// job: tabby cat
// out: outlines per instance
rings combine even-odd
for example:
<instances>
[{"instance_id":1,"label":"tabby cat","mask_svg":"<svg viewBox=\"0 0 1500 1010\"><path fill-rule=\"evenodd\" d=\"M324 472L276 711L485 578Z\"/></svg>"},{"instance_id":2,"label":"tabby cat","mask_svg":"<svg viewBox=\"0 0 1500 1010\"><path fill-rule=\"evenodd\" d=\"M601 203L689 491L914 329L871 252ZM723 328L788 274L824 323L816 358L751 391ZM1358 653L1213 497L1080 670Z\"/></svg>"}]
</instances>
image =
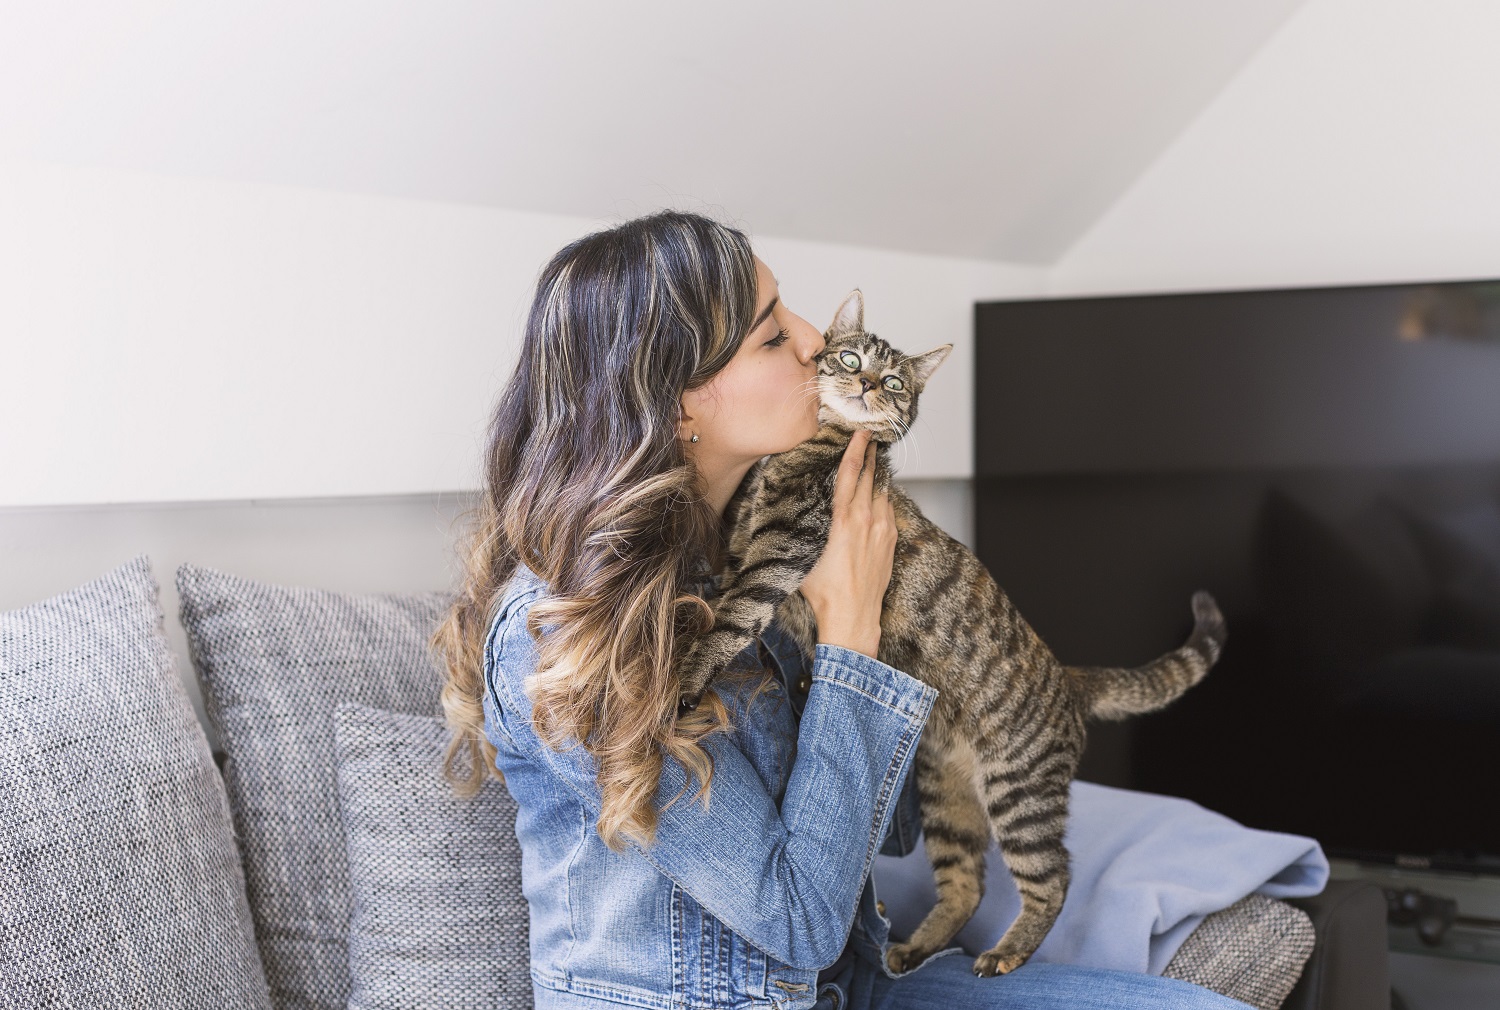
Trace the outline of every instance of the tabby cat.
<instances>
[{"instance_id":1,"label":"tabby cat","mask_svg":"<svg viewBox=\"0 0 1500 1010\"><path fill-rule=\"evenodd\" d=\"M1059 915L1069 883L1069 858L1063 842L1071 781L1084 746L1086 718L1116 719L1161 708L1201 679L1219 657L1226 637L1225 621L1210 594L1201 590L1191 596L1195 627L1185 645L1139 668L1064 666L1054 657L972 552L927 519L890 476L889 448L912 428L920 392L953 345L908 357L863 327L863 298L857 289L844 301L827 333L818 364L819 433L790 451L762 458L748 473L725 511L731 527L712 629L693 640L680 667L683 706L692 709L715 676L777 616L811 659L816 641L815 616L797 589L826 544L837 468L854 429L864 427L878 443L874 490L889 492L898 528L892 578L884 598L878 659L938 689L938 697L919 744L915 767L926 849L936 878L938 903L907 941L888 948L888 963L895 972L909 969L949 943L978 907L983 888L986 849L993 836L1020 891L1022 910L996 945L975 960L974 973L987 977L1016 969L1034 953Z\"/></svg>"}]
</instances>

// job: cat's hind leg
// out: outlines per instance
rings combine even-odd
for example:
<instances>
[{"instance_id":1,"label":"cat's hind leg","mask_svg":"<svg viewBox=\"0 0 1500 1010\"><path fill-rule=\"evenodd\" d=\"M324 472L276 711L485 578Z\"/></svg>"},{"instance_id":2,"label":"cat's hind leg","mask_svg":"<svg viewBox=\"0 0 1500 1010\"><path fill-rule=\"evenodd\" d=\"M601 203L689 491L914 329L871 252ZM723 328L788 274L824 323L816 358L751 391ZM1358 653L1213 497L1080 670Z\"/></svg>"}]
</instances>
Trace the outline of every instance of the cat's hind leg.
<instances>
[{"instance_id":1,"label":"cat's hind leg","mask_svg":"<svg viewBox=\"0 0 1500 1010\"><path fill-rule=\"evenodd\" d=\"M973 758L969 748L930 723L917 748L916 769L925 850L933 869L938 902L905 942L891 945L887 951L887 963L894 972L907 971L946 946L975 913L984 891L985 855L991 840L990 827L973 785Z\"/></svg>"},{"instance_id":2,"label":"cat's hind leg","mask_svg":"<svg viewBox=\"0 0 1500 1010\"><path fill-rule=\"evenodd\" d=\"M984 776L981 790L1002 855L1020 893L1020 913L994 947L980 955L974 963L975 975L986 976L1008 973L1026 962L1045 938L1060 913L1070 883L1069 856L1063 841L1068 809L1070 771L1064 778L1029 776L1016 781L1003 774Z\"/></svg>"}]
</instances>

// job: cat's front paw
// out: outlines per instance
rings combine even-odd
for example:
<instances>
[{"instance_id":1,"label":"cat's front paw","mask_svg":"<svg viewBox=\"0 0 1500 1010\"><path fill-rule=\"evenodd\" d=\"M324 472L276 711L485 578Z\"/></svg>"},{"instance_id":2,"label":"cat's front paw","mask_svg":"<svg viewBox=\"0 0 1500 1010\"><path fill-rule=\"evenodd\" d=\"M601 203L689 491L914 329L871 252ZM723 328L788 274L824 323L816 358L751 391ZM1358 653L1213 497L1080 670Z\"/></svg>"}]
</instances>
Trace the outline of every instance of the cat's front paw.
<instances>
[{"instance_id":1,"label":"cat's front paw","mask_svg":"<svg viewBox=\"0 0 1500 1010\"><path fill-rule=\"evenodd\" d=\"M691 710L697 707L717 671L703 662L700 650L694 649L679 667L679 707L683 710Z\"/></svg>"},{"instance_id":2,"label":"cat's front paw","mask_svg":"<svg viewBox=\"0 0 1500 1010\"><path fill-rule=\"evenodd\" d=\"M930 951L923 950L910 943L891 944L887 949L886 960L892 972L899 973L915 968L930 955Z\"/></svg>"},{"instance_id":3,"label":"cat's front paw","mask_svg":"<svg viewBox=\"0 0 1500 1010\"><path fill-rule=\"evenodd\" d=\"M1030 951L1023 952L1014 949L1003 942L976 958L973 967L974 975L981 977L990 977L1008 973L1018 968L1029 959Z\"/></svg>"},{"instance_id":4,"label":"cat's front paw","mask_svg":"<svg viewBox=\"0 0 1500 1010\"><path fill-rule=\"evenodd\" d=\"M706 686L699 688L683 688L679 696L679 711L686 712L695 710L700 703L703 695L707 690Z\"/></svg>"}]
</instances>

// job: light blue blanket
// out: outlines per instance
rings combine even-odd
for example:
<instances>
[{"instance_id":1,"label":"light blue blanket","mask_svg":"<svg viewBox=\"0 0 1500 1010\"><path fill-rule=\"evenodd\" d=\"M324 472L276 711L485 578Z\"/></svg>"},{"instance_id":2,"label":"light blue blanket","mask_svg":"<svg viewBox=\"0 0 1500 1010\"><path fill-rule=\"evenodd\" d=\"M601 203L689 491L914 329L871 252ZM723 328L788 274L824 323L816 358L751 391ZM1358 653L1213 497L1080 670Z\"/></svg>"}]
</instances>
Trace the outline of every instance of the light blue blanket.
<instances>
[{"instance_id":1,"label":"light blue blanket","mask_svg":"<svg viewBox=\"0 0 1500 1010\"><path fill-rule=\"evenodd\" d=\"M1252 829L1184 799L1074 782L1065 839L1072 856L1072 882L1060 917L1032 959L1160 975L1182 942L1206 916L1254 892L1279 898L1319 894L1328 880L1329 864L1317 841L1307 837ZM877 856L871 873L896 937L907 937L937 900L930 867L921 845L905 857ZM993 946L1019 911L1019 894L993 842L987 858L986 894L977 913L955 939L955 944L973 956Z\"/></svg>"}]
</instances>

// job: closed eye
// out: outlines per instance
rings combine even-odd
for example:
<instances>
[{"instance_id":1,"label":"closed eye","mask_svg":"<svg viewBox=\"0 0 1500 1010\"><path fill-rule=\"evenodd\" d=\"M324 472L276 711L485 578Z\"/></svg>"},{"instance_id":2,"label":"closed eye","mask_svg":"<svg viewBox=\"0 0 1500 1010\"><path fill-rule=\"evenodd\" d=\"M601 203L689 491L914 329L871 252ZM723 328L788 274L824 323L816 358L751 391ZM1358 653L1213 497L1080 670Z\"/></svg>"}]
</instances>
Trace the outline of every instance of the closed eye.
<instances>
[{"instance_id":1,"label":"closed eye","mask_svg":"<svg viewBox=\"0 0 1500 1010\"><path fill-rule=\"evenodd\" d=\"M783 327L778 333L777 336L766 342L765 346L776 347L781 346L789 336L789 331Z\"/></svg>"}]
</instances>

